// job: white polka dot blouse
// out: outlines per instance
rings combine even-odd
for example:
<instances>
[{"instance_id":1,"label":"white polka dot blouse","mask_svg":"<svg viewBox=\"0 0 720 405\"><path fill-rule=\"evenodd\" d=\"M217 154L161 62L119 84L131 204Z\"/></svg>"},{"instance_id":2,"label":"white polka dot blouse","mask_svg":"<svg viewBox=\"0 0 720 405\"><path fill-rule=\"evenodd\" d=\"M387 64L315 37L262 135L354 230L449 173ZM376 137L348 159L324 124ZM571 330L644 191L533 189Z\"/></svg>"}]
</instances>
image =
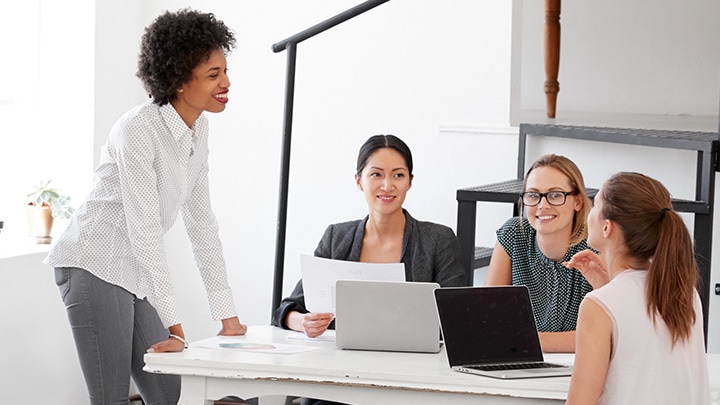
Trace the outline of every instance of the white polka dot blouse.
<instances>
[{"instance_id":1,"label":"white polka dot blouse","mask_svg":"<svg viewBox=\"0 0 720 405\"><path fill-rule=\"evenodd\" d=\"M56 267L79 267L148 301L154 306L166 327L179 323L171 277L164 250L164 235L172 226L181 212L199 271L204 283L213 319L218 320L236 316L236 311L228 282L217 222L211 208L208 183L208 120L202 114L190 129L170 104L159 106L149 101L129 111L115 123L102 150L93 189L72 218L67 228L53 245L44 263Z\"/></svg>"}]
</instances>

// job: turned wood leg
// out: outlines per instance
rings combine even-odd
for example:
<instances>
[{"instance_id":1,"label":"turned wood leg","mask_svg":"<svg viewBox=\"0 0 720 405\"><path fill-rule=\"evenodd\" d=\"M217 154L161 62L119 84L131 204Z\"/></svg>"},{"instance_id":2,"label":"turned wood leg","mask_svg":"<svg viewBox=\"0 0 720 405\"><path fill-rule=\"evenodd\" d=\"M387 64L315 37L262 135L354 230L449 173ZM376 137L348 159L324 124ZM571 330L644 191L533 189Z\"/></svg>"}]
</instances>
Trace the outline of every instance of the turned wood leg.
<instances>
[{"instance_id":1,"label":"turned wood leg","mask_svg":"<svg viewBox=\"0 0 720 405\"><path fill-rule=\"evenodd\" d=\"M561 0L546 0L545 5L545 62L546 80L544 86L544 91L546 95L547 118L555 118L557 95L559 91L558 73L559 69L560 43L560 22Z\"/></svg>"}]
</instances>

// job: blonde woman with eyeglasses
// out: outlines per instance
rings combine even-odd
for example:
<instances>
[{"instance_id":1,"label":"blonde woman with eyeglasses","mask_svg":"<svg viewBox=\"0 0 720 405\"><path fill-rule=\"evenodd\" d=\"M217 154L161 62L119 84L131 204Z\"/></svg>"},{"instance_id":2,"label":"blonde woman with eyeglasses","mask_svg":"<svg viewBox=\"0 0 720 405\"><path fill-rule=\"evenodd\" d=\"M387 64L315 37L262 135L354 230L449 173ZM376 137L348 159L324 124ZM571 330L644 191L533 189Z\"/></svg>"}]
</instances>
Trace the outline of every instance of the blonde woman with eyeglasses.
<instances>
[{"instance_id":1,"label":"blonde woman with eyeglasses","mask_svg":"<svg viewBox=\"0 0 720 405\"><path fill-rule=\"evenodd\" d=\"M496 232L497 240L491 259L485 285L523 285L528 287L543 352L574 352L576 324L579 306L583 298L593 287L579 271L563 266L575 253L588 249L586 241L587 234L586 217L593 204L586 193L582 173L568 157L552 154L539 157L530 167L525 176L520 202L524 215L508 219Z\"/></svg>"}]
</instances>

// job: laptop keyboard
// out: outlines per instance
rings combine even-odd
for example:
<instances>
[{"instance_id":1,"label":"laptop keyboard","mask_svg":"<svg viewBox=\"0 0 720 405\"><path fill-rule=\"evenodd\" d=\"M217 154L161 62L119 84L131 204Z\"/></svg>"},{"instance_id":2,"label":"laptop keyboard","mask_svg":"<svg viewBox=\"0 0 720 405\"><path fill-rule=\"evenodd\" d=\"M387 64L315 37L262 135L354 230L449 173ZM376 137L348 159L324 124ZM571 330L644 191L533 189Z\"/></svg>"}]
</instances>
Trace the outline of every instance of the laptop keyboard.
<instances>
[{"instance_id":1,"label":"laptop keyboard","mask_svg":"<svg viewBox=\"0 0 720 405\"><path fill-rule=\"evenodd\" d=\"M543 362L533 362L529 363L519 363L505 364L487 365L465 366L470 369L475 369L485 371L505 370L524 369L549 368L553 368L560 367L556 364L547 363Z\"/></svg>"}]
</instances>

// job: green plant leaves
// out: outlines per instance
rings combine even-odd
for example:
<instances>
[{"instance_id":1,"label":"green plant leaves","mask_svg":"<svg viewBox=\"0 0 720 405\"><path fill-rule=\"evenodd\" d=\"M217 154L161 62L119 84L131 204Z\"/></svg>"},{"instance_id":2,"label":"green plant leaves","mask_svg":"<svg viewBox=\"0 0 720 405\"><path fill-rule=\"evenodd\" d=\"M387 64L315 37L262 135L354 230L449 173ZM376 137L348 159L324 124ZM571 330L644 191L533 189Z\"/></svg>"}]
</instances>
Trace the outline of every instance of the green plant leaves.
<instances>
[{"instance_id":1,"label":"green plant leaves","mask_svg":"<svg viewBox=\"0 0 720 405\"><path fill-rule=\"evenodd\" d=\"M35 190L27 195L35 205L41 205L45 204L51 207L53 217L60 218L70 218L75 209L70 206L71 197L59 194L59 189L49 187L52 180L45 182L41 182L37 185Z\"/></svg>"}]
</instances>

